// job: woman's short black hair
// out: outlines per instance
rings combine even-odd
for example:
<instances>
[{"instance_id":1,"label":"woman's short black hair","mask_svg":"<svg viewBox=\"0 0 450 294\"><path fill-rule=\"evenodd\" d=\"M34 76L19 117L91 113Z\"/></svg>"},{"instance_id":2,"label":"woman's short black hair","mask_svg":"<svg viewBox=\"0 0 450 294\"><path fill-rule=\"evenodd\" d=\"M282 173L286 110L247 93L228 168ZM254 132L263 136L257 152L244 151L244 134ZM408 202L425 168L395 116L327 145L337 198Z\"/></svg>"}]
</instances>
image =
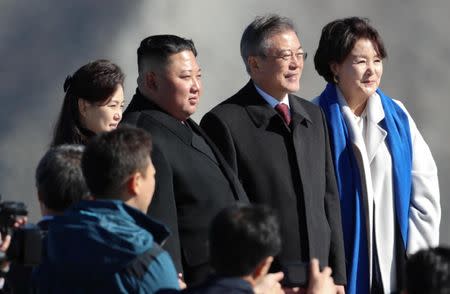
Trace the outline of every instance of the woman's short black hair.
<instances>
[{"instance_id":1,"label":"woman's short black hair","mask_svg":"<svg viewBox=\"0 0 450 294\"><path fill-rule=\"evenodd\" d=\"M317 72L328 82L334 83L333 75L330 66L333 63L341 64L352 50L356 42L360 39L367 39L371 41L380 58L385 58L387 55L382 39L377 30L370 25L368 18L350 17L349 18L337 19L327 24L322 30L318 48L314 57L314 62Z\"/></svg>"}]
</instances>

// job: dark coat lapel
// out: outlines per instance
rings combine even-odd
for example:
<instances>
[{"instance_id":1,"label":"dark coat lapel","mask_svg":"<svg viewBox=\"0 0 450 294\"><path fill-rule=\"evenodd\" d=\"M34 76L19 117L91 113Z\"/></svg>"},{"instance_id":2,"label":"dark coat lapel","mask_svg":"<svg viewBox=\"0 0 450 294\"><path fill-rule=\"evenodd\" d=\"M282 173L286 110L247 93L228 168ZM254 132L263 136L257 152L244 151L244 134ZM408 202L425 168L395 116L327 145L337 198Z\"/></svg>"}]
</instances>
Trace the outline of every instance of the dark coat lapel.
<instances>
[{"instance_id":1,"label":"dark coat lapel","mask_svg":"<svg viewBox=\"0 0 450 294\"><path fill-rule=\"evenodd\" d=\"M249 201L247 196L242 186L237 177L227 163L225 159L216 146L210 139L202 129L191 119L189 119L189 124L192 128L195 131L201 136L203 137L205 141L210 147L217 159L212 159L218 164L224 174L227 178L231 185L230 185L234 192L234 196L236 200L242 201L248 203Z\"/></svg>"},{"instance_id":2,"label":"dark coat lapel","mask_svg":"<svg viewBox=\"0 0 450 294\"><path fill-rule=\"evenodd\" d=\"M258 128L265 128L269 131L280 132L280 126L284 125L284 130L290 131L289 127L285 124L282 118L264 99L257 91L252 81L249 81L245 87L241 91L240 95L243 99L243 105L245 105L246 110L248 114L254 123Z\"/></svg>"},{"instance_id":3,"label":"dark coat lapel","mask_svg":"<svg viewBox=\"0 0 450 294\"><path fill-rule=\"evenodd\" d=\"M198 125L190 118L186 122L190 127L185 126L179 121L168 114L158 106L145 97L137 90L125 112L125 113L142 112L149 115L176 136L179 137L182 142L204 154L220 168L229 181L231 186L235 193L234 196L236 200L248 202L246 194L238 180L237 176L233 172L226 162L222 155L214 144ZM192 132L196 132L200 136L201 136L210 147L216 158L212 158L210 155L199 142L194 142Z\"/></svg>"},{"instance_id":4,"label":"dark coat lapel","mask_svg":"<svg viewBox=\"0 0 450 294\"><path fill-rule=\"evenodd\" d=\"M167 113L157 105L145 97L137 91L132 100L133 104L127 108L127 112L136 112L141 111L149 115L156 120L163 126L176 136L183 142L204 154L215 163L218 164L215 158L211 158L210 153L206 151L204 146L198 142L194 141L192 132L195 132L204 138L204 135L199 132L199 128L197 124L191 119L187 119L185 123L189 125L187 126L185 125Z\"/></svg>"},{"instance_id":5,"label":"dark coat lapel","mask_svg":"<svg viewBox=\"0 0 450 294\"><path fill-rule=\"evenodd\" d=\"M203 133L200 128L192 119L188 119L186 122L187 125L186 128L190 128L190 132L191 132L197 133L196 134L204 139L204 143L199 139L193 136L193 134L191 133L191 146L198 151L202 153L218 165L220 165L216 158L217 156L206 137L206 134ZM212 155L210 151L210 150L214 153ZM205 146L205 142L208 145L208 146ZM210 149L209 151L208 148L209 145ZM216 155L216 157L212 156Z\"/></svg>"}]
</instances>

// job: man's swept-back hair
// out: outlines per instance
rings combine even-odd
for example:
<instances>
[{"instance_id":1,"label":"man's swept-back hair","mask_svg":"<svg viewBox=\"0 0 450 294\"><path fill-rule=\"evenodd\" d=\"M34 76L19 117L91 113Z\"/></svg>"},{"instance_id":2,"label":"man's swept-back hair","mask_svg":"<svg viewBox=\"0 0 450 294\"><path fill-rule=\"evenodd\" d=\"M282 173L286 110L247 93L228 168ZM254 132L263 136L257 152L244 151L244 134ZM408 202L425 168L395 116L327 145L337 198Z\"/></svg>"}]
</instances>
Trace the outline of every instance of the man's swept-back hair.
<instances>
[{"instance_id":1,"label":"man's swept-back hair","mask_svg":"<svg viewBox=\"0 0 450 294\"><path fill-rule=\"evenodd\" d=\"M248 25L246 29L245 29L241 38L240 47L241 56L246 67L247 72L250 73L250 68L248 62L249 56L265 56L270 45L267 41L269 38L275 34L287 31L292 31L296 33L296 29L293 23L289 18L280 16L275 14L269 14L271 15L260 16L256 17L254 21Z\"/></svg>"},{"instance_id":2,"label":"man's swept-back hair","mask_svg":"<svg viewBox=\"0 0 450 294\"><path fill-rule=\"evenodd\" d=\"M128 126L122 126L110 132L103 133L91 139L87 145L82 158L82 170L89 188L93 196L100 199L119 199L120 195L126 187L127 180L134 172L139 172L145 176L148 165L151 163L150 158L152 147L152 143L150 135L144 130Z\"/></svg>"},{"instance_id":3,"label":"man's swept-back hair","mask_svg":"<svg viewBox=\"0 0 450 294\"><path fill-rule=\"evenodd\" d=\"M79 145L59 145L48 150L38 164L35 175L36 185L38 191L39 199L47 208L57 212L62 212L88 195L88 189L85 182L81 168L81 160L84 147Z\"/></svg>"},{"instance_id":4,"label":"man's swept-back hair","mask_svg":"<svg viewBox=\"0 0 450 294\"><path fill-rule=\"evenodd\" d=\"M417 252L408 259L406 265L406 276L407 284L406 289L408 294L417 294L421 293L434 294L450 294L450 248L446 247L438 247L436 248L425 249Z\"/></svg>"},{"instance_id":5,"label":"man's swept-back hair","mask_svg":"<svg viewBox=\"0 0 450 294\"><path fill-rule=\"evenodd\" d=\"M277 255L281 249L281 240L278 219L268 207L256 205L235 205L222 211L213 219L210 229L210 247L211 263L218 274L223 276L238 277L249 275L256 269L257 265L267 257Z\"/></svg>"},{"instance_id":6,"label":"man's swept-back hair","mask_svg":"<svg viewBox=\"0 0 450 294\"><path fill-rule=\"evenodd\" d=\"M155 36L150 36L141 41L139 48L137 49L138 67L139 73L142 74L146 70L148 65L153 66L158 66L165 65L168 59L171 55L179 53L183 51L191 51L197 57L197 51L194 44L192 40L187 39L174 35L153 35Z\"/></svg>"}]
</instances>

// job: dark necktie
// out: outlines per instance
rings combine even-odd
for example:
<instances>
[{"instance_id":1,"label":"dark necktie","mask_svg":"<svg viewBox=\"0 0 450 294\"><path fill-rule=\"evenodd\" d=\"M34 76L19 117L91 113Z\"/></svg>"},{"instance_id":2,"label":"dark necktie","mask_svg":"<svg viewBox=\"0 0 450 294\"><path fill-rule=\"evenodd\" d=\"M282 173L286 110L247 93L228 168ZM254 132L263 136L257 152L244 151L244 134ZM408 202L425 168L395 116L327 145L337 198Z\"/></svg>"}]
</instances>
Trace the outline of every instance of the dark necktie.
<instances>
[{"instance_id":1,"label":"dark necktie","mask_svg":"<svg viewBox=\"0 0 450 294\"><path fill-rule=\"evenodd\" d=\"M281 116L287 125L289 125L291 121L291 118L289 108L286 104L282 103L278 103L275 108L277 111Z\"/></svg>"}]
</instances>

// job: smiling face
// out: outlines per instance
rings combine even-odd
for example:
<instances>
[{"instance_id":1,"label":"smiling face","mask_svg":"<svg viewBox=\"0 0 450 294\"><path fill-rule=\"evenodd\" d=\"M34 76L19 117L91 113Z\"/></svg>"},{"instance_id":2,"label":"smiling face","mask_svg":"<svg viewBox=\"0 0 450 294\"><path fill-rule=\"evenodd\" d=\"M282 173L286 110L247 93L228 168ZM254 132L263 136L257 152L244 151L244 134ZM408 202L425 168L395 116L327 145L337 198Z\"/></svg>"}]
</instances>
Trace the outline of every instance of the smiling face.
<instances>
[{"instance_id":1,"label":"smiling face","mask_svg":"<svg viewBox=\"0 0 450 294\"><path fill-rule=\"evenodd\" d=\"M383 71L382 59L377 52L371 40L366 39L359 39L355 44L352 50L342 63L338 64L332 64L331 69L334 75L338 77L338 82L337 84L347 101L365 101L372 95L373 95L379 86Z\"/></svg>"},{"instance_id":2,"label":"smiling face","mask_svg":"<svg viewBox=\"0 0 450 294\"><path fill-rule=\"evenodd\" d=\"M124 96L123 87L120 85L118 85L116 90L111 97L107 99L108 103L101 105L97 103L91 103L81 98L79 100L80 121L83 127L97 134L101 132L105 132L110 131L116 128L121 119L124 106Z\"/></svg>"},{"instance_id":3,"label":"smiling face","mask_svg":"<svg viewBox=\"0 0 450 294\"><path fill-rule=\"evenodd\" d=\"M162 69L154 73L152 78L153 90L153 99L160 107L172 116L181 121L188 119L196 111L202 91L201 76L201 70L192 51L187 50L172 55L168 58L167 63Z\"/></svg>"},{"instance_id":4,"label":"smiling face","mask_svg":"<svg viewBox=\"0 0 450 294\"><path fill-rule=\"evenodd\" d=\"M250 56L249 61L251 72L251 77L256 84L267 93L279 100L283 99L288 93L292 93L298 91L300 86L299 84L304 64L304 60L302 56L303 50L297 35L294 31L289 30L274 34L266 40L267 48L264 56Z\"/></svg>"}]
</instances>

